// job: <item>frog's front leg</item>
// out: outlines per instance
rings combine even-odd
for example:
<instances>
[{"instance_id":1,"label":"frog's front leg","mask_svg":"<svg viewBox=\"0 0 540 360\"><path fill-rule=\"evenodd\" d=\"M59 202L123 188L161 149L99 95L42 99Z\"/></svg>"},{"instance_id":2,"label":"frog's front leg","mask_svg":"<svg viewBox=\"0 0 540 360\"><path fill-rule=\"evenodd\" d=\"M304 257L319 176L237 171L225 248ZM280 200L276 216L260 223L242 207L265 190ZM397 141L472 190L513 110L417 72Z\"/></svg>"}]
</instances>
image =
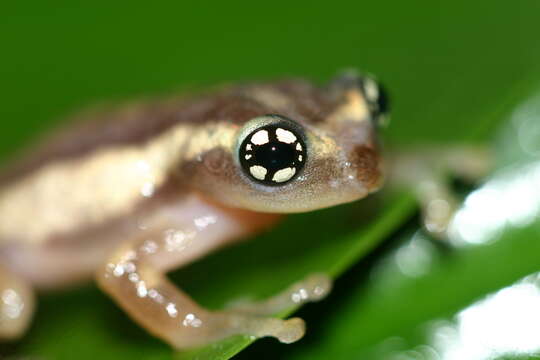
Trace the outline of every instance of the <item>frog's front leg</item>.
<instances>
[{"instance_id":1,"label":"frog's front leg","mask_svg":"<svg viewBox=\"0 0 540 360\"><path fill-rule=\"evenodd\" d=\"M194 259L209 251L245 235L255 227L261 227L272 219L257 220L251 215L237 211L233 214L224 209L207 204L199 200L193 200L193 205L178 207L171 206L165 211L160 211L153 215L153 219L143 225L147 228L139 238L129 240L114 253L98 273L97 279L101 288L112 296L133 319L152 333L177 348L185 348L201 345L237 334L253 335L257 337L272 336L286 343L297 341L304 333L304 322L297 318L286 320L263 317L238 311L210 311L201 307L166 278L165 273L170 270ZM270 215L259 215L264 218ZM189 209L189 217L185 212Z\"/></svg>"},{"instance_id":2,"label":"frog's front leg","mask_svg":"<svg viewBox=\"0 0 540 360\"><path fill-rule=\"evenodd\" d=\"M30 286L26 281L10 271L6 268L0 266L0 339L15 339L23 334L29 325L32 317L35 303L34 293Z\"/></svg>"},{"instance_id":3,"label":"frog's front leg","mask_svg":"<svg viewBox=\"0 0 540 360\"><path fill-rule=\"evenodd\" d=\"M449 224L459 204L450 185L449 176L453 175L472 182L476 181L487 174L493 163L491 153L487 147L479 146L456 146L452 147L434 146L425 146L391 153L390 152L387 170L390 186L411 188L418 200L421 210L424 227L430 234L437 238L446 238Z\"/></svg>"}]
</instances>

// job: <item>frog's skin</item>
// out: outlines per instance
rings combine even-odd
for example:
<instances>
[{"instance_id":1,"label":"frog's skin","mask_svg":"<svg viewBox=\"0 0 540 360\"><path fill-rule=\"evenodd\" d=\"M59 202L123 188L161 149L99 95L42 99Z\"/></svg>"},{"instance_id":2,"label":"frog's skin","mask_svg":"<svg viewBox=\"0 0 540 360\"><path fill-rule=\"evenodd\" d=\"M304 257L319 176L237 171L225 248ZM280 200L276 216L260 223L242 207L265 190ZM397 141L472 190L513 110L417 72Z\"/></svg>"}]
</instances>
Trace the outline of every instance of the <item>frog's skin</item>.
<instances>
[{"instance_id":1,"label":"frog's skin","mask_svg":"<svg viewBox=\"0 0 540 360\"><path fill-rule=\"evenodd\" d=\"M284 320L268 317L293 304L317 300L329 293L330 281L325 275L312 275L265 302L240 305L225 311L210 311L201 307L165 277L167 272L189 263L211 251L273 226L283 213L303 212L361 199L380 188L384 173L377 138L377 128L384 110L380 89L372 78L346 73L321 89L301 79L223 88L208 94L132 104L115 110L86 114L71 128L58 133L0 175L0 338L16 338L22 334L30 322L34 305L34 289L56 288L95 277L101 289L110 295L134 320L153 334L177 348L198 346L236 334L275 337L286 343L297 341L304 334L304 322L298 318ZM269 159L252 149L276 144L288 149L278 155L278 169L267 168ZM443 195L427 193L427 204Z\"/></svg>"}]
</instances>

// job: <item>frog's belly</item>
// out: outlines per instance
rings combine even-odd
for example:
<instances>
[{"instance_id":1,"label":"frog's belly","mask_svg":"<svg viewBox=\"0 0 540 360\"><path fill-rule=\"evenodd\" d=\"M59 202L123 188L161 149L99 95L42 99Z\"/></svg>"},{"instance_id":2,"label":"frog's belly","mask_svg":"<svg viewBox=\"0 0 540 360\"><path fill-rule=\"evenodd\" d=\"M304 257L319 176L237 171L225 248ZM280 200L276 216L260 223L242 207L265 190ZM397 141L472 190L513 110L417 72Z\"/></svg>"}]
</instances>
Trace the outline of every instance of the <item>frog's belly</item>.
<instances>
[{"instance_id":1,"label":"frog's belly","mask_svg":"<svg viewBox=\"0 0 540 360\"><path fill-rule=\"evenodd\" d=\"M89 280L97 268L106 260L108 256L122 241L122 237L108 236L97 239L73 239L73 243L65 242L57 243L53 242L37 244L19 243L7 240L0 250L0 264L7 267L12 271L30 282L37 287L46 289L57 288Z\"/></svg>"},{"instance_id":2,"label":"frog's belly","mask_svg":"<svg viewBox=\"0 0 540 360\"><path fill-rule=\"evenodd\" d=\"M137 220L142 213L145 204L141 204L141 208L132 210L130 214L105 221L101 224L65 232L54 231L45 227L44 234L35 233L26 231L28 227L32 227L32 218L41 216L40 207L35 208L35 213L20 219L18 233L13 235L4 227L0 227L0 264L6 266L38 287L45 288L53 288L89 279L97 268L106 261L108 256L121 242L131 239L139 234L140 230ZM14 226L8 229L16 230Z\"/></svg>"},{"instance_id":3,"label":"frog's belly","mask_svg":"<svg viewBox=\"0 0 540 360\"><path fill-rule=\"evenodd\" d=\"M63 237L51 238L44 242L37 244L13 241L6 241L0 248L0 263L7 266L14 272L25 278L39 288L54 288L89 279L97 268L105 264L115 249L123 243L139 242L144 247L146 240L155 242L160 239L171 245L171 250L161 252L159 257L155 257L155 266L163 271L182 266L204 255L208 252L247 235L256 227L264 227L273 224L279 217L275 215L259 214L248 212L240 214L237 210L233 213L226 209L208 203L195 194L177 194L163 193L161 198L157 196L154 204L148 204L129 216L121 218L101 227ZM180 239L179 233L186 235Z\"/></svg>"}]
</instances>

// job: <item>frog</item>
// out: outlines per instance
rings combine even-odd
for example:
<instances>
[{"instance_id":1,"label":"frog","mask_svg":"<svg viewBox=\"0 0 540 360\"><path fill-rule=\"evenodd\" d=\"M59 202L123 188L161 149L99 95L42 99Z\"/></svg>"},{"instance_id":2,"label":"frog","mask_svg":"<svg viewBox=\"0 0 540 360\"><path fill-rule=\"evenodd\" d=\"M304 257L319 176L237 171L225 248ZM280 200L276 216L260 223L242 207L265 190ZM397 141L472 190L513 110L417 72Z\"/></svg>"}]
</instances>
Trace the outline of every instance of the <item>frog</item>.
<instances>
[{"instance_id":1,"label":"frog","mask_svg":"<svg viewBox=\"0 0 540 360\"><path fill-rule=\"evenodd\" d=\"M177 350L198 347L233 336L273 337L284 343L296 342L305 334L305 322L297 317L282 319L274 316L282 310L327 297L333 283L328 275L315 272L268 299L236 303L222 310L210 310L201 306L166 276L168 272L185 266L212 252L272 228L287 214L311 211L360 200L379 190L389 176L408 184L416 183L417 172L431 180L416 191L430 232L442 234L452 212L451 193L433 170L411 155L389 156L385 163L379 134L389 116L387 93L374 76L356 71L344 71L321 87L306 79L287 79L222 86L206 92L139 101L79 114L0 172L0 339L8 340L20 338L30 326L36 303L36 292L65 287L94 279L99 287L140 326ZM431 162L448 164L453 170L462 170L471 152L422 152L434 158ZM478 176L478 162L473 160L468 172Z\"/></svg>"}]
</instances>

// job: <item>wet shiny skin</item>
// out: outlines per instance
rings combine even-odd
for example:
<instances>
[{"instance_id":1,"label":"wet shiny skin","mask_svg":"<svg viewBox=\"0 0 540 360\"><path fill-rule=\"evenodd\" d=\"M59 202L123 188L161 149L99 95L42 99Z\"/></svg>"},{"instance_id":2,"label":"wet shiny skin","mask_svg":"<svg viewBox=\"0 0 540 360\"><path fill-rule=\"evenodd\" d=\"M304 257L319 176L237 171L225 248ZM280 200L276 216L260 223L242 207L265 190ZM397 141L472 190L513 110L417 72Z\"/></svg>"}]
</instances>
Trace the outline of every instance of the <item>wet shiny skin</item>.
<instances>
[{"instance_id":1,"label":"wet shiny skin","mask_svg":"<svg viewBox=\"0 0 540 360\"><path fill-rule=\"evenodd\" d=\"M0 288L5 294L0 313L0 337L20 337L31 321L34 288L43 289L58 287L87 279L94 274L98 283L138 324L176 348L197 346L236 334L276 337L283 342L293 342L302 337L305 327L301 319L280 320L270 316L292 306L320 299L330 292L330 281L324 274L310 275L272 298L256 303L237 304L233 308L215 312L204 309L166 278L167 271L184 265L214 250L271 227L279 218L280 213L306 211L363 198L381 185L376 123L371 110L376 92L370 84L370 99L365 98L362 77L347 74L322 89L302 80L288 80L265 84L240 85L186 100L171 99L147 104L135 104L109 112L91 115L82 126L63 132L26 159L0 182L0 259L2 266ZM248 136L260 133L259 139L251 139L253 145L264 145L264 129L273 129L272 141L291 147L288 159L272 158L284 155L281 151L256 157L258 167L273 173L266 183L257 181L250 169L260 178L263 170L240 166L239 147ZM371 161L359 161L359 148L371 157Z\"/></svg>"},{"instance_id":2,"label":"wet shiny skin","mask_svg":"<svg viewBox=\"0 0 540 360\"><path fill-rule=\"evenodd\" d=\"M21 171L0 187L0 338L14 338L21 335L29 325L33 307L33 288L53 288L95 277L100 288L111 296L139 325L177 349L198 346L237 334L274 337L287 344L303 337L305 326L301 319L280 320L270 316L293 306L322 299L330 290L331 280L323 274L308 275L279 294L258 303L242 303L221 311L210 311L201 307L165 276L167 272L193 261L212 251L272 227L283 213L308 211L360 199L380 188L383 176L377 133L380 113L376 83L348 72L322 89L300 80L233 87L185 102L173 100L150 105L135 105L124 110L93 116L97 126L91 131L69 131L49 144L47 161L26 161L40 165ZM285 143L301 137L302 167L275 169L271 187L253 177L262 177L262 170L241 166L239 158L241 144L260 128L274 128ZM428 215L434 201L444 201L445 191L419 192ZM93 147L81 140L80 147L70 136L100 132L104 134ZM127 124L123 130L137 134L131 138L126 134L112 136L111 124ZM258 166L269 166L267 162L281 164L280 160L263 158ZM446 214L435 218L443 226L448 220ZM149 130L145 128L150 120L160 124ZM422 173L430 173L424 165ZM251 143L267 141L261 138Z\"/></svg>"}]
</instances>

